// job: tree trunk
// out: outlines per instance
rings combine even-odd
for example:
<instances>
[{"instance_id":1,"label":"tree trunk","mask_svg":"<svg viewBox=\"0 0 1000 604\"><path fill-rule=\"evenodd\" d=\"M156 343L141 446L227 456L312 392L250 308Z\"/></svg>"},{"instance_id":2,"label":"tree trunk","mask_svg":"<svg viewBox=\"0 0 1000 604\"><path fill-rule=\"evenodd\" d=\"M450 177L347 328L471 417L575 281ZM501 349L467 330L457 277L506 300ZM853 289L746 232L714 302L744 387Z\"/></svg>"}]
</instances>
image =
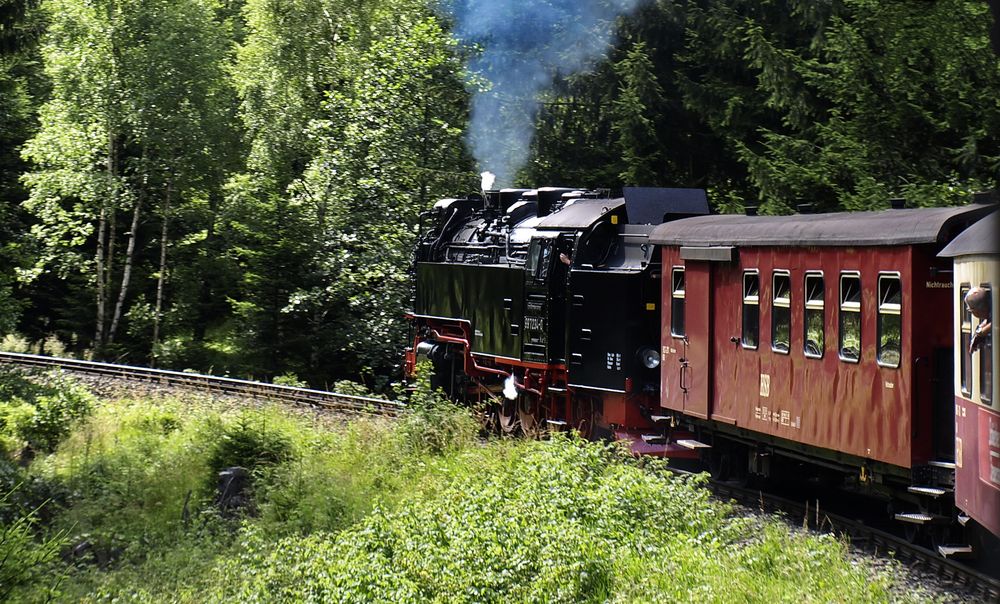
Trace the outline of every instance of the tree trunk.
<instances>
[{"instance_id":1,"label":"tree trunk","mask_svg":"<svg viewBox=\"0 0 1000 604\"><path fill-rule=\"evenodd\" d=\"M129 288L138 228L140 220L142 201L142 195L140 195L135 203L132 221L124 264L122 280L107 340L107 344L113 344L122 313L126 296Z\"/></svg>"},{"instance_id":2,"label":"tree trunk","mask_svg":"<svg viewBox=\"0 0 1000 604\"><path fill-rule=\"evenodd\" d=\"M197 318L193 332L193 342L202 343L205 338L209 312L213 301L210 280L215 270L208 271L206 265L202 264L197 307ZM215 256L215 231L219 210L219 198L217 193L210 193L209 198L210 217L206 237L203 243L204 256ZM198 261L204 263L204 259Z\"/></svg>"},{"instance_id":3,"label":"tree trunk","mask_svg":"<svg viewBox=\"0 0 1000 604\"><path fill-rule=\"evenodd\" d=\"M97 247L95 256L96 270L96 326L94 340L94 351L95 357L99 358L99 352L103 345L106 291L105 287L104 258L106 223L106 209L102 206L99 216L97 230Z\"/></svg>"},{"instance_id":4,"label":"tree trunk","mask_svg":"<svg viewBox=\"0 0 1000 604\"><path fill-rule=\"evenodd\" d=\"M94 344L94 358L101 358L107 335L105 326L107 315L107 306L113 261L116 225L117 177L118 167L116 136L109 124L106 168L108 183L108 198L102 203L98 217L97 248L95 256L96 270L96 322Z\"/></svg>"},{"instance_id":5,"label":"tree trunk","mask_svg":"<svg viewBox=\"0 0 1000 604\"><path fill-rule=\"evenodd\" d=\"M108 238L105 256L105 270L104 268L105 280L104 289L106 298L111 289L113 277L115 254L116 249L117 219L117 196L115 195L111 204L110 213L108 220Z\"/></svg>"},{"instance_id":6,"label":"tree trunk","mask_svg":"<svg viewBox=\"0 0 1000 604\"><path fill-rule=\"evenodd\" d=\"M157 348L159 337L164 288L166 276L166 269L169 217L172 187L172 181L168 179L165 195L160 242L160 260L154 316L153 332L150 359L150 365L155 368L157 357Z\"/></svg>"}]
</instances>

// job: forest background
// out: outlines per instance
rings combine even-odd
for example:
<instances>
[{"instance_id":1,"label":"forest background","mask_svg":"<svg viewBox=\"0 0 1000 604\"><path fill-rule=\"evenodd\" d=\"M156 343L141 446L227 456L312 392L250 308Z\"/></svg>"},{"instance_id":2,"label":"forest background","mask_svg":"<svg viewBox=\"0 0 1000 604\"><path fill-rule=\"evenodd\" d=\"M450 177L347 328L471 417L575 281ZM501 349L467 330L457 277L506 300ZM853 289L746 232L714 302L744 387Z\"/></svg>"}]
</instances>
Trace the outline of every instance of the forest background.
<instances>
[{"instance_id":1,"label":"forest background","mask_svg":"<svg viewBox=\"0 0 1000 604\"><path fill-rule=\"evenodd\" d=\"M498 139L522 92L505 89L496 74L469 67L492 39L457 36L459 0L0 0L0 332L9 347L232 375L293 379L324 388L345 377L379 389L396 378L407 331L403 315L411 297L410 256L423 212L437 199L478 191L481 169L467 149L471 96L486 95L499 106ZM583 25L616 33L610 50L573 73L554 67L527 113L535 135L509 151L526 159L506 184L590 187L673 186L706 188L717 212L759 206L760 213L783 214L806 202L823 211L884 208L897 196L916 206L967 203L972 192L996 187L1000 170L1000 61L990 42L995 17L983 0L646 0L614 17ZM519 35L556 40L571 24L573 0L538 0L532 3L564 17L534 24ZM510 47L510 65L537 51L538 44Z\"/></svg>"}]
</instances>

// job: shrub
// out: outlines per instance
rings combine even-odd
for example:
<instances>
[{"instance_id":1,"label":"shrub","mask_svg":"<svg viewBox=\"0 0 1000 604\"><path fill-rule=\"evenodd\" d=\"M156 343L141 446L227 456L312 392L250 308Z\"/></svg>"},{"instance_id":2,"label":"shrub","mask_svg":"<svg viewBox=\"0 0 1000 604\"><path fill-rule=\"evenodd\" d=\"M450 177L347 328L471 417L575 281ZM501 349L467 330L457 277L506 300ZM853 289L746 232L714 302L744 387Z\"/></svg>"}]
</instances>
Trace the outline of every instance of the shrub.
<instances>
[{"instance_id":1,"label":"shrub","mask_svg":"<svg viewBox=\"0 0 1000 604\"><path fill-rule=\"evenodd\" d=\"M26 354L33 352L33 345L25 338L15 334L7 334L0 341L0 351Z\"/></svg>"},{"instance_id":2,"label":"shrub","mask_svg":"<svg viewBox=\"0 0 1000 604\"><path fill-rule=\"evenodd\" d=\"M309 385L305 381L300 379L294 372L287 372L279 376L274 377L272 381L273 384L300 388L305 388Z\"/></svg>"},{"instance_id":3,"label":"shrub","mask_svg":"<svg viewBox=\"0 0 1000 604\"><path fill-rule=\"evenodd\" d=\"M6 513L11 506L9 502L16 489L6 492L0 499L0 601L6 601L15 589L31 586L35 587L36 595L45 577L44 566L54 559L63 541L63 534L57 534L38 541L35 537L37 516L35 510L22 514L18 513L12 514Z\"/></svg>"},{"instance_id":4,"label":"shrub","mask_svg":"<svg viewBox=\"0 0 1000 604\"><path fill-rule=\"evenodd\" d=\"M47 520L56 512L54 504L59 504L65 501L67 497L66 491L60 483L28 472L25 468L20 467L12 461L0 457L0 493L6 493L0 506L0 524L12 524L18 517L27 516Z\"/></svg>"},{"instance_id":5,"label":"shrub","mask_svg":"<svg viewBox=\"0 0 1000 604\"><path fill-rule=\"evenodd\" d=\"M291 440L286 434L270 426L269 418L266 414L253 412L242 413L233 423L224 425L213 445L209 455L210 468L216 473L227 467L240 466L252 471L275 465L288 460L293 457L293 448Z\"/></svg>"},{"instance_id":6,"label":"shrub","mask_svg":"<svg viewBox=\"0 0 1000 604\"><path fill-rule=\"evenodd\" d=\"M11 447L21 440L37 450L51 452L69 432L73 423L87 416L93 408L94 399L85 389L58 372L49 373L39 382L31 381L26 375L14 372L6 372L0 379L0 433L5 437L6 449Z\"/></svg>"},{"instance_id":7,"label":"shrub","mask_svg":"<svg viewBox=\"0 0 1000 604\"><path fill-rule=\"evenodd\" d=\"M334 383L330 390L340 394L385 399L385 395L374 393L367 387L363 384L348 380L339 380Z\"/></svg>"},{"instance_id":8,"label":"shrub","mask_svg":"<svg viewBox=\"0 0 1000 604\"><path fill-rule=\"evenodd\" d=\"M402 445L411 452L424 452L437 455L456 450L466 446L474 440L478 431L478 423L468 408L460 406L452 402L439 390L433 390L430 386L430 368L428 363L422 363L418 366L415 387L408 402L408 406L400 420L398 430Z\"/></svg>"},{"instance_id":9,"label":"shrub","mask_svg":"<svg viewBox=\"0 0 1000 604\"><path fill-rule=\"evenodd\" d=\"M366 602L479 601L604 602L612 592L616 559L637 548L655 553L654 547L698 537L721 523L722 507L708 503L706 492L692 488L689 480L669 477L615 462L616 452L608 446L558 438L551 442L522 444L508 456L491 457L497 465L484 467L467 461L451 483L432 497L406 500L396 511L376 510L365 522L334 537L321 534L272 543L250 537L246 554L227 569L225 582L240 586L238 592L226 595L242 601L272 597L287 600Z\"/></svg>"}]
</instances>

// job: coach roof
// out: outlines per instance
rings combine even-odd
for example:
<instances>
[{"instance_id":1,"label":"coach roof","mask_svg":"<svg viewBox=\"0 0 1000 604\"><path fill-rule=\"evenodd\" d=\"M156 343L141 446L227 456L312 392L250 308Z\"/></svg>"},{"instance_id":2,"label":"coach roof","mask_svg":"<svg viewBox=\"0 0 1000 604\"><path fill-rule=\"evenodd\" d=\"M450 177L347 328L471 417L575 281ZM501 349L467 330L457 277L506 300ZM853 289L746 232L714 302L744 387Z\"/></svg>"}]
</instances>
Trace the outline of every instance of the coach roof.
<instances>
[{"instance_id":1,"label":"coach roof","mask_svg":"<svg viewBox=\"0 0 1000 604\"><path fill-rule=\"evenodd\" d=\"M944 257L953 257L978 254L1000 254L1000 245L997 240L998 228L1000 228L1000 212L995 212L974 224L964 231L943 249L938 255Z\"/></svg>"},{"instance_id":2,"label":"coach roof","mask_svg":"<svg viewBox=\"0 0 1000 604\"><path fill-rule=\"evenodd\" d=\"M650 237L652 243L664 245L707 246L886 246L944 242L976 219L996 208L992 205L975 204L957 207L900 209L878 211L776 216L714 215L682 219L658 225Z\"/></svg>"}]
</instances>

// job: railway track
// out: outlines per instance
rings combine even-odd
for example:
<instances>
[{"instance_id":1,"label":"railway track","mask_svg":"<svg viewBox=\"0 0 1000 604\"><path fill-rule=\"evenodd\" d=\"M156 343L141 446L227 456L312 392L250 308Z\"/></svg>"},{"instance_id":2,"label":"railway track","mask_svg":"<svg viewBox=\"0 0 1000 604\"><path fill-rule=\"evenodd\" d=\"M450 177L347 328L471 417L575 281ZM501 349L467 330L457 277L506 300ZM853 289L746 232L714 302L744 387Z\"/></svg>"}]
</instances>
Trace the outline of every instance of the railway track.
<instances>
[{"instance_id":1,"label":"railway track","mask_svg":"<svg viewBox=\"0 0 1000 604\"><path fill-rule=\"evenodd\" d=\"M71 359L15 353L0 352L0 364L24 367L59 368L66 371L94 376L102 376L174 386L212 393L247 396L352 413L395 417L406 407L403 403L374 398L223 377L126 365L103 363Z\"/></svg>"},{"instance_id":2,"label":"railway track","mask_svg":"<svg viewBox=\"0 0 1000 604\"><path fill-rule=\"evenodd\" d=\"M804 518L804 524L810 528L827 531L831 530L840 535L848 537L851 544L863 551L876 555L884 556L891 553L893 558L907 565L938 576L949 581L978 602L1000 602L1000 578L983 572L958 561L941 557L938 553L919 545L912 543L901 537L868 525L863 521L809 507L809 504L727 482L712 480L708 485L719 498L734 500L745 506L761 509L766 512L781 511L790 518Z\"/></svg>"}]
</instances>

